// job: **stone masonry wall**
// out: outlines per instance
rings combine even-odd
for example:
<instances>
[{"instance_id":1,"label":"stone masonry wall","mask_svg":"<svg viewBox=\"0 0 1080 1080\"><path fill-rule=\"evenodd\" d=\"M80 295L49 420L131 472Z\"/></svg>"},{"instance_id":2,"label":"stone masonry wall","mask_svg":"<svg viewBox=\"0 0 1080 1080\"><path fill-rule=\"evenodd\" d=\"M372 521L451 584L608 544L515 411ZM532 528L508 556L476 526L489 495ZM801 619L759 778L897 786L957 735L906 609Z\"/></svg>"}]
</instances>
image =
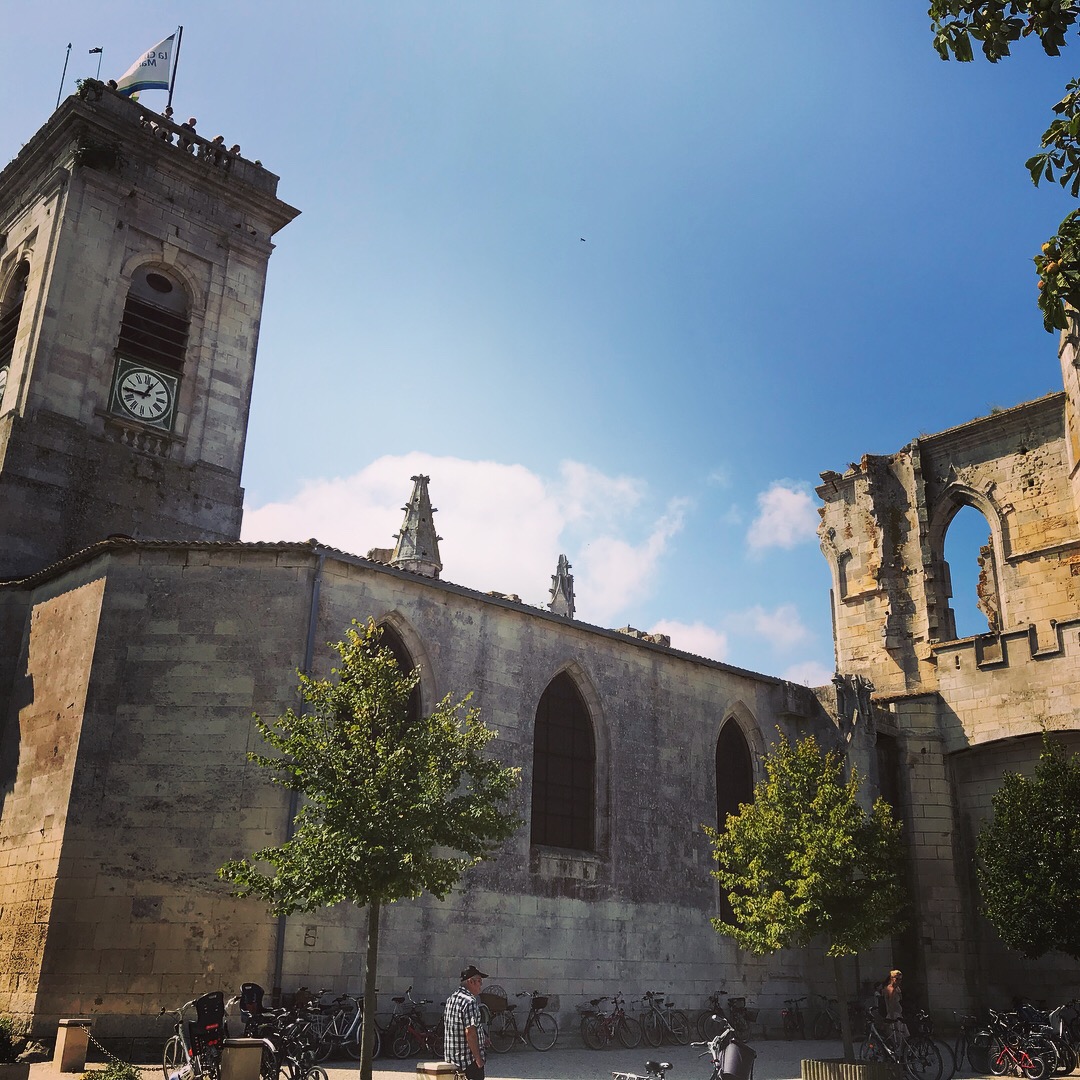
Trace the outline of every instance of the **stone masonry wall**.
<instances>
[{"instance_id":1,"label":"stone masonry wall","mask_svg":"<svg viewBox=\"0 0 1080 1080\"><path fill-rule=\"evenodd\" d=\"M65 581L62 586L43 590L36 599L22 645L6 713L0 716L0 1013L26 1015L34 1011L43 956L66 933L65 885L60 867L65 838L71 821L69 798L75 772L84 715L87 687L94 656L105 579L83 573Z\"/></svg>"},{"instance_id":2,"label":"stone masonry wall","mask_svg":"<svg viewBox=\"0 0 1080 1080\"><path fill-rule=\"evenodd\" d=\"M126 545L113 542L101 560L106 584L63 845L56 867L58 906L43 959L35 1014L43 1031L62 1013L92 1014L102 1034L163 1034L156 1012L210 988L234 989L247 979L272 987L276 924L259 904L232 900L213 874L221 862L285 838L285 799L244 756L256 744L251 712L273 717L295 702L296 669L303 663L315 577L319 576L315 672L325 674L333 659L322 643L339 638L352 618L391 622L423 669L424 707L448 692L475 690L474 702L499 735L495 751L523 770L521 814L528 816L533 721L540 694L560 669L571 672L591 710L598 743L600 842L593 854L530 848L527 826L444 903L429 899L390 905L384 913L380 984L387 997L411 984L424 996L445 995L467 955L512 990L540 987L561 995L568 1010L578 998L666 988L692 1009L719 986L755 997L767 1024L784 997L830 984L799 952L762 960L741 954L708 924L718 901L701 824L715 821L715 742L723 721L736 716L756 758L778 723L790 732L822 721L789 713L798 688L443 583L297 545ZM366 913L345 908L287 919L281 986L358 990Z\"/></svg>"}]
</instances>

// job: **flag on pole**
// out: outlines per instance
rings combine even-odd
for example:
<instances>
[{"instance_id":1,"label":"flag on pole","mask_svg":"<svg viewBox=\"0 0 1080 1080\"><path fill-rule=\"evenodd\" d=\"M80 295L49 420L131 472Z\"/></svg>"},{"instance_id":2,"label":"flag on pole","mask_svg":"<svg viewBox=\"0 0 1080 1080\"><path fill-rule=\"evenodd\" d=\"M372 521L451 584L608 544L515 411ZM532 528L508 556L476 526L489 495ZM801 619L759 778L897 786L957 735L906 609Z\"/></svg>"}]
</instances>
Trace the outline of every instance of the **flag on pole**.
<instances>
[{"instance_id":1,"label":"flag on pole","mask_svg":"<svg viewBox=\"0 0 1080 1080\"><path fill-rule=\"evenodd\" d=\"M170 71L172 63L175 34L166 38L142 55L124 74L117 82L117 90L127 97L142 90L155 89L169 90Z\"/></svg>"}]
</instances>

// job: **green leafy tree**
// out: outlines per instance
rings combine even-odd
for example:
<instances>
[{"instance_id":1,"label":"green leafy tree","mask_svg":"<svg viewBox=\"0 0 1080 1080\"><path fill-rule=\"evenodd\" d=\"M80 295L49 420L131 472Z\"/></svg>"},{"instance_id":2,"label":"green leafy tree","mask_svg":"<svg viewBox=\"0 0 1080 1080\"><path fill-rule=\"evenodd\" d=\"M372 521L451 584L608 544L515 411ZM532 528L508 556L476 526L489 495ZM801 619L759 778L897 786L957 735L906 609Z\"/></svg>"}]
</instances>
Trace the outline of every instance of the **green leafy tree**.
<instances>
[{"instance_id":1,"label":"green leafy tree","mask_svg":"<svg viewBox=\"0 0 1080 1080\"><path fill-rule=\"evenodd\" d=\"M1076 917L1077 897L1080 893L1080 756L1069 754L1063 744L1046 734L1037 767L1031 777L1007 771L992 801L993 815L977 839L978 875L982 910L1006 945L1034 959L1054 949L1080 960L1080 928Z\"/></svg>"},{"instance_id":2,"label":"green leafy tree","mask_svg":"<svg viewBox=\"0 0 1080 1080\"><path fill-rule=\"evenodd\" d=\"M992 63L1010 55L1010 46L1028 36L1037 39L1048 56L1058 56L1069 35L1078 29L1078 0L933 0L929 8L935 48L943 60L973 61L973 42L978 43L984 56ZM1034 260L1038 274L1039 305L1047 331L1067 329L1066 305L1080 310L1080 222L1077 210L1068 214ZM1065 96L1053 108L1055 118L1042 136L1040 152L1028 159L1026 166L1036 187L1044 179L1068 188L1073 198L1080 197L1080 80L1067 83Z\"/></svg>"},{"instance_id":3,"label":"green leafy tree","mask_svg":"<svg viewBox=\"0 0 1080 1080\"><path fill-rule=\"evenodd\" d=\"M888 804L878 797L868 813L858 802L860 779L855 769L848 770L843 755L835 750L823 752L811 735L791 744L783 734L764 759L765 778L755 786L753 801L728 818L723 833L707 828L718 867L714 874L729 897L734 919L713 918L716 931L733 937L740 947L760 955L791 947L805 947L824 937L827 955L833 957L838 1000L844 1001L839 958L859 952L901 926L900 916L908 901L902 871L904 859L900 830ZM853 1061L854 1051L847 1009L840 1008L845 1055Z\"/></svg>"},{"instance_id":4,"label":"green leafy tree","mask_svg":"<svg viewBox=\"0 0 1080 1080\"><path fill-rule=\"evenodd\" d=\"M496 734L480 721L478 711L445 697L428 717L412 718L408 705L420 672L403 673L376 626L353 623L344 640L333 645L341 660L327 680L300 675L300 691L307 708L299 715L291 709L270 725L256 717L258 731L274 755L249 754L249 758L271 772L272 781L303 796L290 838L280 845L256 851L250 858L229 862L217 873L232 885L235 895L259 897L279 916L347 902L368 908L361 1077L370 1080L374 1030L379 918L382 905L427 892L444 899L468 869L487 857L521 824L511 807L519 772L487 756L485 750Z\"/></svg>"}]
</instances>

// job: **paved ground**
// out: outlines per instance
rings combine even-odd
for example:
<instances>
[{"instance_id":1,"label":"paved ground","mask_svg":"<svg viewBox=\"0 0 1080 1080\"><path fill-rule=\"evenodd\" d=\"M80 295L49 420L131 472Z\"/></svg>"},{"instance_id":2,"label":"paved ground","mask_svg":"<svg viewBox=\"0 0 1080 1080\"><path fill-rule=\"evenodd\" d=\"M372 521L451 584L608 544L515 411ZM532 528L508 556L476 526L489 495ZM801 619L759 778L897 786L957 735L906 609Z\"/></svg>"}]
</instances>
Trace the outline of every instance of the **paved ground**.
<instances>
[{"instance_id":1,"label":"paved ground","mask_svg":"<svg viewBox=\"0 0 1080 1080\"><path fill-rule=\"evenodd\" d=\"M666 1046L656 1049L643 1045L630 1051L619 1047L598 1051L585 1050L576 1039L565 1047L557 1044L552 1050L540 1053L528 1048L518 1048L505 1055L491 1054L487 1061L486 1080L611 1080L612 1071L643 1073L646 1060L660 1060L672 1063L669 1080L709 1080L711 1069L708 1058L699 1057L700 1049L689 1046ZM812 1040L778 1041L755 1040L751 1044L757 1053L753 1080L799 1080L803 1058L842 1057L841 1043ZM416 1060L392 1061L376 1059L373 1080L410 1080L415 1076ZM331 1062L328 1067L331 1080L357 1080L358 1070L356 1063ZM969 1080L972 1074L964 1073L960 1080Z\"/></svg>"},{"instance_id":2,"label":"paved ground","mask_svg":"<svg viewBox=\"0 0 1080 1080\"><path fill-rule=\"evenodd\" d=\"M646 1060L669 1061L673 1066L668 1076L669 1080L709 1080L711 1069L708 1057L700 1057L701 1049L690 1046L665 1046L658 1048L642 1045L632 1050L616 1047L596 1052L585 1048L576 1039L564 1046L558 1045L542 1054L529 1048L517 1048L506 1054L489 1054L485 1080L610 1080L613 1071L643 1074ZM758 1041L751 1044L758 1053L754 1075L755 1080L798 1080L801 1074L801 1060L805 1057L834 1057L842 1054L840 1043L814 1041ZM416 1062L376 1059L373 1080L404 1080L415 1076ZM334 1061L328 1069L330 1080L356 1080L357 1066Z\"/></svg>"}]
</instances>

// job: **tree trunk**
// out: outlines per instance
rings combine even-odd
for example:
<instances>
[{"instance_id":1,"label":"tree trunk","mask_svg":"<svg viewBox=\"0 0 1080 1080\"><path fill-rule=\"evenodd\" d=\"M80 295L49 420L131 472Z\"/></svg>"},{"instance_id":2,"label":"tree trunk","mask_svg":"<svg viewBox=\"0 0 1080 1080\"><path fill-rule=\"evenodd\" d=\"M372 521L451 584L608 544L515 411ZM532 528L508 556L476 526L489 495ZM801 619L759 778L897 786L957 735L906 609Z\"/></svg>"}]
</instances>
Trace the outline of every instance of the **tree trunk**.
<instances>
[{"instance_id":1,"label":"tree trunk","mask_svg":"<svg viewBox=\"0 0 1080 1080\"><path fill-rule=\"evenodd\" d=\"M376 995L380 904L379 900L372 900L368 906L368 922L364 992L364 1011L362 1025L362 1039L360 1080L372 1080L372 1065L375 1029Z\"/></svg>"},{"instance_id":2,"label":"tree trunk","mask_svg":"<svg viewBox=\"0 0 1080 1080\"><path fill-rule=\"evenodd\" d=\"M840 957L834 955L833 959L835 991L840 1015L841 1031L845 1060L849 1062L855 1062L855 1056L850 1014L842 974Z\"/></svg>"}]
</instances>

